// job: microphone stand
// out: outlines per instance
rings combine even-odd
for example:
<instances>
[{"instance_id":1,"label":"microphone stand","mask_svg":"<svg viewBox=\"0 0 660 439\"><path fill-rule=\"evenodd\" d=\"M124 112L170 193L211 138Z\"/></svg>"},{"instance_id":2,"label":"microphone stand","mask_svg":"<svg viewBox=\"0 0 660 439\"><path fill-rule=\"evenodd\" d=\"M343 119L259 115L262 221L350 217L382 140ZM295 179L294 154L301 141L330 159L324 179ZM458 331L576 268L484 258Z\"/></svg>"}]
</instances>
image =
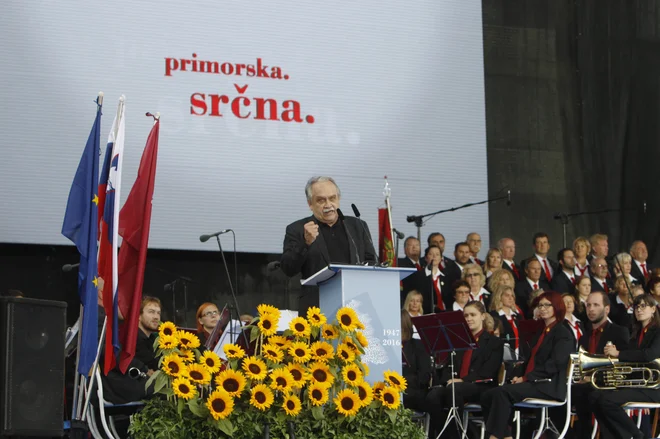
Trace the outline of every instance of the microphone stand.
<instances>
[{"instance_id":1,"label":"microphone stand","mask_svg":"<svg viewBox=\"0 0 660 439\"><path fill-rule=\"evenodd\" d=\"M448 212L451 212L478 205L485 204L502 200L509 200L511 196L507 194L502 196L496 197L481 201L472 203L468 203L460 206L449 208L426 214L420 215L411 215L407 216L407 222L414 223L417 228L417 238L421 243L421 229L425 223L424 218L428 217L427 221L436 215Z\"/></svg>"},{"instance_id":2,"label":"microphone stand","mask_svg":"<svg viewBox=\"0 0 660 439\"><path fill-rule=\"evenodd\" d=\"M188 282L192 280L186 277L178 277L170 283L165 285L164 290L172 292L173 310L173 320L176 325L177 312L176 301L176 289L178 284L181 283L183 284L183 294L184 308L183 325L186 326L187 324L187 318L186 314L188 310L187 289Z\"/></svg>"},{"instance_id":3,"label":"microphone stand","mask_svg":"<svg viewBox=\"0 0 660 439\"><path fill-rule=\"evenodd\" d=\"M633 211L638 210L635 208L610 208L606 209L592 211L587 211L571 213L559 213L553 216L553 219L560 220L563 228L563 247L566 248L567 246L567 227L569 223L569 219L573 217L585 215L590 215L617 212ZM646 213L646 202L644 202L644 213Z\"/></svg>"}]
</instances>

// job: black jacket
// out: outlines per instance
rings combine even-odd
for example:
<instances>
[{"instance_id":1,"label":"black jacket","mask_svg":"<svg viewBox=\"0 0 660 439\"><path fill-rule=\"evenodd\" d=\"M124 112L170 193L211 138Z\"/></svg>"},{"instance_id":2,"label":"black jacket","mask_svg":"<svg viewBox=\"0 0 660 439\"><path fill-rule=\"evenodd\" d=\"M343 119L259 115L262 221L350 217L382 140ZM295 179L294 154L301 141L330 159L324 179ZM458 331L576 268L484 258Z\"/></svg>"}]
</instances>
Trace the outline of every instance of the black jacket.
<instances>
[{"instance_id":1,"label":"black jacket","mask_svg":"<svg viewBox=\"0 0 660 439\"><path fill-rule=\"evenodd\" d=\"M627 348L630 337L630 333L628 329L617 324L608 322L605 326L600 328L602 332L599 341L597 345L595 354L604 354L604 348L608 341L611 341L620 351ZM592 335L591 325L588 324L584 334L580 341L580 346L583 347L587 352L589 349L590 342Z\"/></svg>"},{"instance_id":2,"label":"black jacket","mask_svg":"<svg viewBox=\"0 0 660 439\"><path fill-rule=\"evenodd\" d=\"M505 315L501 315L496 311L491 311L490 314L495 319L499 319L502 324L503 330L500 335L503 342L508 343L511 349L515 349L516 343L516 337L515 332L508 319ZM525 320L524 316L517 313L512 314L515 325L518 327L520 321Z\"/></svg>"},{"instance_id":3,"label":"black jacket","mask_svg":"<svg viewBox=\"0 0 660 439\"><path fill-rule=\"evenodd\" d=\"M497 380L503 357L503 344L502 340L484 330L477 343L479 347L473 351L468 373L462 380L466 382L472 382L490 379L494 380L488 384L497 385ZM466 351L461 351L456 354L454 363L456 376L457 379L460 372L464 356ZM440 382L444 384L452 378L451 373L451 369L448 362L443 369Z\"/></svg>"},{"instance_id":4,"label":"black jacket","mask_svg":"<svg viewBox=\"0 0 660 439\"><path fill-rule=\"evenodd\" d=\"M524 279L525 274L520 265L516 265L516 268L518 272L518 276L507 263L503 261L502 266L502 268L508 271L513 275L515 283L521 280L521 275ZM515 260L514 263L515 265Z\"/></svg>"},{"instance_id":5,"label":"black jacket","mask_svg":"<svg viewBox=\"0 0 660 439\"><path fill-rule=\"evenodd\" d=\"M526 318L530 318L531 316L529 312L529 298L534 289L532 287L525 276L521 281L516 284L514 290L516 298L516 303L520 308ZM550 285L544 279L540 279L538 283L540 289L547 291L551 291Z\"/></svg>"},{"instance_id":6,"label":"black jacket","mask_svg":"<svg viewBox=\"0 0 660 439\"><path fill-rule=\"evenodd\" d=\"M418 291L423 296L423 313L428 314L438 311L436 305L436 309L432 309L432 303L437 305L436 301L435 291L433 287L432 275L426 275L425 268L412 274L403 280L402 301L404 300L408 292L412 290ZM440 274L440 285L443 302L445 306L445 310L452 310L451 305L453 302L453 298L450 287L444 276Z\"/></svg>"},{"instance_id":7,"label":"black jacket","mask_svg":"<svg viewBox=\"0 0 660 439\"><path fill-rule=\"evenodd\" d=\"M432 374L431 357L426 351L421 341L414 338L403 343L402 354L403 366L402 371L407 383L408 389L428 389Z\"/></svg>"},{"instance_id":8,"label":"black jacket","mask_svg":"<svg viewBox=\"0 0 660 439\"><path fill-rule=\"evenodd\" d=\"M648 282L640 268L637 265L633 259L632 263L631 276L633 276L640 284L645 286L645 291L646 289L646 285ZM650 274L652 269L647 262L646 265L647 272Z\"/></svg>"},{"instance_id":9,"label":"black jacket","mask_svg":"<svg viewBox=\"0 0 660 439\"><path fill-rule=\"evenodd\" d=\"M553 273L553 277L560 271L560 267L558 262L552 260L546 257L546 259ZM521 275L521 281L525 279L526 275L525 270L526 261L531 258L537 258L533 255L521 261L519 270ZM547 277L545 273L545 267L541 263L541 275L540 279L548 283Z\"/></svg>"},{"instance_id":10,"label":"black jacket","mask_svg":"<svg viewBox=\"0 0 660 439\"><path fill-rule=\"evenodd\" d=\"M591 291L605 291L604 288L592 275L590 279L591 279ZM613 284L609 277L604 280L608 287L608 289L607 293L612 293L613 291Z\"/></svg>"},{"instance_id":11,"label":"black jacket","mask_svg":"<svg viewBox=\"0 0 660 439\"><path fill-rule=\"evenodd\" d=\"M556 272L550 283L551 289L562 294L567 293L573 294L575 291L575 286L571 280L566 273L562 270ZM574 280L576 275L573 275Z\"/></svg>"}]
</instances>

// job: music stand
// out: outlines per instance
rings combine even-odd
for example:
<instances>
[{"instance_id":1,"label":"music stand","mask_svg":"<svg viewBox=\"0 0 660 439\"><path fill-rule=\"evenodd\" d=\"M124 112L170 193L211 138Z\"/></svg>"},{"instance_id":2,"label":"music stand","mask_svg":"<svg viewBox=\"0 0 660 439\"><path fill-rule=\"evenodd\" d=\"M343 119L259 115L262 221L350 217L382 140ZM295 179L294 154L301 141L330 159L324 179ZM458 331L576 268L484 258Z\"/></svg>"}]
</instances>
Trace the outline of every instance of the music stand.
<instances>
[{"instance_id":1,"label":"music stand","mask_svg":"<svg viewBox=\"0 0 660 439\"><path fill-rule=\"evenodd\" d=\"M412 321L416 328L424 345L429 353L434 356L438 353L449 352L451 376L455 377L454 359L456 352L474 349L478 347L461 311L446 312L413 317ZM466 430L462 423L458 408L456 407L455 386L452 384L452 406L449 411L448 416L442 429L437 438L440 438L453 419L461 433L465 435Z\"/></svg>"},{"instance_id":2,"label":"music stand","mask_svg":"<svg viewBox=\"0 0 660 439\"><path fill-rule=\"evenodd\" d=\"M231 311L226 304L219 315L219 319L210 335L205 343L205 347L210 350L214 350L215 346L218 342L220 337L224 331L231 319Z\"/></svg>"}]
</instances>

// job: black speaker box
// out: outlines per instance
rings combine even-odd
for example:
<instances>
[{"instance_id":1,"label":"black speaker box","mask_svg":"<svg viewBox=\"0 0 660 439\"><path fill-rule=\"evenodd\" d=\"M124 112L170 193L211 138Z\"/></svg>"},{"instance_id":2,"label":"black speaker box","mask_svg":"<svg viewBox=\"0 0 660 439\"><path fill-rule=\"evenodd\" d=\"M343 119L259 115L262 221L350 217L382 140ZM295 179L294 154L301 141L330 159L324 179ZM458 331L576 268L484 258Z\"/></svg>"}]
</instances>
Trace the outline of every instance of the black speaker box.
<instances>
[{"instance_id":1,"label":"black speaker box","mask_svg":"<svg viewBox=\"0 0 660 439\"><path fill-rule=\"evenodd\" d=\"M59 437L63 435L64 379L64 357L66 322L66 303L62 302L25 298L2 297L0 303L0 436L17 436Z\"/></svg>"}]
</instances>

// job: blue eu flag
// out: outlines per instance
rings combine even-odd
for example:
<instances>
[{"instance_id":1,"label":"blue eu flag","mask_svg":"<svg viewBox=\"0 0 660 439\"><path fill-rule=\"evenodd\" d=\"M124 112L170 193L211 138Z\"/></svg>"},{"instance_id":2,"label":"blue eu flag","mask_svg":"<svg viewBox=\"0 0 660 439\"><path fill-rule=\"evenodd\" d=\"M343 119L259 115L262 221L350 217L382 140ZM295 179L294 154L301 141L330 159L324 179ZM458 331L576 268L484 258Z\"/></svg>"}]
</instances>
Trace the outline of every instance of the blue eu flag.
<instances>
[{"instance_id":1,"label":"blue eu flag","mask_svg":"<svg viewBox=\"0 0 660 439\"><path fill-rule=\"evenodd\" d=\"M88 374L94 362L98 345L97 253L98 247L98 188L100 145L101 106L97 101L97 110L96 117L71 186L61 233L75 244L80 254L80 261L78 277L78 292L83 308L83 316L81 328L80 359L78 367L78 372L84 375Z\"/></svg>"}]
</instances>

